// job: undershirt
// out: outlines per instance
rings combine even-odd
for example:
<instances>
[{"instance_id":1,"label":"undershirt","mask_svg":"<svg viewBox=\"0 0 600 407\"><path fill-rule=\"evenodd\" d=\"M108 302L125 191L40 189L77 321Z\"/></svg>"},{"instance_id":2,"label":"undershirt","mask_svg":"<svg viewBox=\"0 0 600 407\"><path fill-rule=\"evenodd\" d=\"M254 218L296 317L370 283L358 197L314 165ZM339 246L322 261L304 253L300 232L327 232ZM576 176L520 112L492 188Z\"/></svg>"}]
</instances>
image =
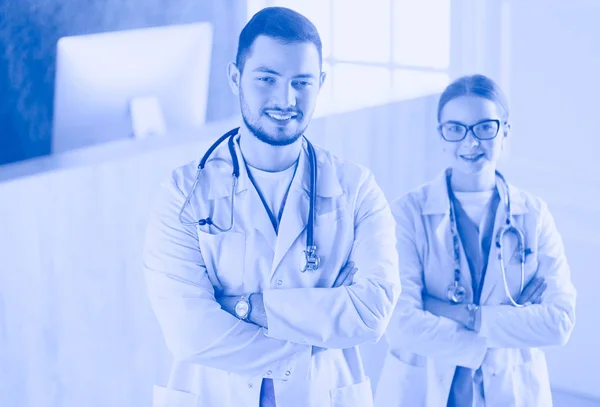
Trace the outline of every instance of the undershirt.
<instances>
[{"instance_id":1,"label":"undershirt","mask_svg":"<svg viewBox=\"0 0 600 407\"><path fill-rule=\"evenodd\" d=\"M274 216L278 226L281 214L286 196L294 176L297 164L296 162L286 170L275 172L270 172L258 169L249 165L246 166L250 172L252 181L257 191L262 197Z\"/></svg>"},{"instance_id":2,"label":"undershirt","mask_svg":"<svg viewBox=\"0 0 600 407\"><path fill-rule=\"evenodd\" d=\"M486 214L489 210L489 204L496 190L488 190L490 191L472 192L454 192L454 194L464 210L473 223L478 226L479 231L483 229L483 224L486 220Z\"/></svg>"}]
</instances>

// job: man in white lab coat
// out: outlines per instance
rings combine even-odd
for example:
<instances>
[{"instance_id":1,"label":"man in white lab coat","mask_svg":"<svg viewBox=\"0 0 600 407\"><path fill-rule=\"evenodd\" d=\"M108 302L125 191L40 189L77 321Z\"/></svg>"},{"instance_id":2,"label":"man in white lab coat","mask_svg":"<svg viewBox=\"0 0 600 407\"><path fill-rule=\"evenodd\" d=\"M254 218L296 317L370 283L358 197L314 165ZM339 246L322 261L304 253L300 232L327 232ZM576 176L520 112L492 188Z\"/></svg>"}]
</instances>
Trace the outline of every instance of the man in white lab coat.
<instances>
[{"instance_id":1,"label":"man in white lab coat","mask_svg":"<svg viewBox=\"0 0 600 407\"><path fill-rule=\"evenodd\" d=\"M227 67L231 88L239 98L243 120L231 146L224 142L212 152L194 187L198 160L175 170L163 189L148 226L144 255L144 266L150 299L174 361L168 386L154 388L155 406L282 407L368 407L372 405L371 387L363 369L358 344L376 341L383 335L400 292L394 220L385 197L369 171L316 147L316 180L314 238L320 260L318 270L301 271L306 249L310 201L311 170L308 141L302 137L309 124L325 75L322 71L321 42L315 26L300 14L285 8L266 8L255 15L240 34L237 59ZM239 162L239 178L232 191L233 155ZM233 227L227 232L218 231L229 228L233 206ZM210 222L184 224L211 217Z\"/></svg>"}]
</instances>

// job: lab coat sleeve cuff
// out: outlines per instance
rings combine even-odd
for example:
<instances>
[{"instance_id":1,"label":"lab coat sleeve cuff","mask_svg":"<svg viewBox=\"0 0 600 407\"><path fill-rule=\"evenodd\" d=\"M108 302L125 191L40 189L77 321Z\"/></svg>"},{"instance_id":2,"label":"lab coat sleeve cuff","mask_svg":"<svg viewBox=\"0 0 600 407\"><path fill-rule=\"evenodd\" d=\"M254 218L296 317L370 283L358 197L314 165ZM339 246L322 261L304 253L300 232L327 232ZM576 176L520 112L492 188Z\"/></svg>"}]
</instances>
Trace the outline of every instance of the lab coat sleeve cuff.
<instances>
[{"instance_id":1,"label":"lab coat sleeve cuff","mask_svg":"<svg viewBox=\"0 0 600 407\"><path fill-rule=\"evenodd\" d=\"M489 338L491 334L490 320L493 320L495 313L494 307L480 306L480 314L479 329L478 334L482 337Z\"/></svg>"},{"instance_id":2,"label":"lab coat sleeve cuff","mask_svg":"<svg viewBox=\"0 0 600 407\"><path fill-rule=\"evenodd\" d=\"M485 338L488 343L488 347L492 348L501 347L497 342L498 332L498 321L502 319L502 306L480 306L480 325L478 335Z\"/></svg>"},{"instance_id":3,"label":"lab coat sleeve cuff","mask_svg":"<svg viewBox=\"0 0 600 407\"><path fill-rule=\"evenodd\" d=\"M473 351L471 356L472 357L465 361L465 367L472 369L478 369L482 364L486 356L488 347L486 338L482 337L478 335L475 340L475 346L472 347Z\"/></svg>"},{"instance_id":4,"label":"lab coat sleeve cuff","mask_svg":"<svg viewBox=\"0 0 600 407\"><path fill-rule=\"evenodd\" d=\"M290 341L304 345L309 345L307 341L297 337L294 329L287 327L287 322L281 318L278 318L278 314L282 313L273 312L273 307L279 310L286 304L282 301L283 299L281 290L263 290L263 302L268 324L268 329L265 329L265 335L271 338L276 339Z\"/></svg>"},{"instance_id":5,"label":"lab coat sleeve cuff","mask_svg":"<svg viewBox=\"0 0 600 407\"><path fill-rule=\"evenodd\" d=\"M481 307L480 307L476 310L475 314L474 331L478 333L480 332L481 328Z\"/></svg>"},{"instance_id":6,"label":"lab coat sleeve cuff","mask_svg":"<svg viewBox=\"0 0 600 407\"><path fill-rule=\"evenodd\" d=\"M313 347L309 345L305 345L297 344L298 350L292 357L280 360L278 363L263 373L263 378L269 378L277 380L305 380L308 376L311 364L312 358ZM267 330L264 329L265 336L267 336Z\"/></svg>"}]
</instances>

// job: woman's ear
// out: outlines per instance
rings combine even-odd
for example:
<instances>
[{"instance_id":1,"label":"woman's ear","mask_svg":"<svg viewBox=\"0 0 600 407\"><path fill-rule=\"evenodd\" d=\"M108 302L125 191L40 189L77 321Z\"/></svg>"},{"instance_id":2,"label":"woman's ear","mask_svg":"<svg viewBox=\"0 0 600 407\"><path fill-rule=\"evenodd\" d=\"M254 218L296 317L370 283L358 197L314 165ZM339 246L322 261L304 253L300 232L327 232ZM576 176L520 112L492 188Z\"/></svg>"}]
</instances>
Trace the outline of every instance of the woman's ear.
<instances>
[{"instance_id":1,"label":"woman's ear","mask_svg":"<svg viewBox=\"0 0 600 407\"><path fill-rule=\"evenodd\" d=\"M505 122L504 125L504 135L505 139L510 133L512 129L512 126L510 122Z\"/></svg>"}]
</instances>

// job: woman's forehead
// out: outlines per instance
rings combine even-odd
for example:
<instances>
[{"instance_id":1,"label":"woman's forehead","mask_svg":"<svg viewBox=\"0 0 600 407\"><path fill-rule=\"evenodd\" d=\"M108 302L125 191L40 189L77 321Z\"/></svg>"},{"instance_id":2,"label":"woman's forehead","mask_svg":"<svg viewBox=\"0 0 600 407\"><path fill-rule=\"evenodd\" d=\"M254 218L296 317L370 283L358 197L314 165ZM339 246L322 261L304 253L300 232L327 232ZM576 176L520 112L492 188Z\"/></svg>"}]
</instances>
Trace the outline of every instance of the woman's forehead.
<instances>
[{"instance_id":1,"label":"woman's forehead","mask_svg":"<svg viewBox=\"0 0 600 407\"><path fill-rule=\"evenodd\" d=\"M481 120L488 119L500 119L502 115L502 108L496 103L486 98L468 95L470 96L461 96L453 99L446 103L442 110L440 119L443 122L452 120L467 123L474 123Z\"/></svg>"}]
</instances>

